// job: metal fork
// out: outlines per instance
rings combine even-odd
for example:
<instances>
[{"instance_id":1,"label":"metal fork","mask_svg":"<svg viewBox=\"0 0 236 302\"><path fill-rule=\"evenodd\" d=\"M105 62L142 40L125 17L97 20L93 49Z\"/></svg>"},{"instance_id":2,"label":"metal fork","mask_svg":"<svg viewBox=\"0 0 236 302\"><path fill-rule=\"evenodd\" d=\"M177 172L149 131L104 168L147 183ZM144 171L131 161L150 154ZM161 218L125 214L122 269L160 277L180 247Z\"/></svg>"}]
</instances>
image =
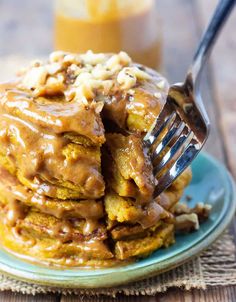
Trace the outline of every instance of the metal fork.
<instances>
[{"instance_id":1,"label":"metal fork","mask_svg":"<svg viewBox=\"0 0 236 302\"><path fill-rule=\"evenodd\" d=\"M218 5L208 26L200 42L194 57L192 64L189 69L184 83L178 83L171 86L169 90L167 100L152 129L148 132L144 138L144 142L151 154L154 168L154 174L158 181L153 197L156 197L171 185L171 184L190 164L202 148L205 143L209 133L210 122L201 98L199 88L199 81L202 68L205 63L213 45L222 27L233 7L236 1L232 0L221 0Z\"/></svg>"}]
</instances>

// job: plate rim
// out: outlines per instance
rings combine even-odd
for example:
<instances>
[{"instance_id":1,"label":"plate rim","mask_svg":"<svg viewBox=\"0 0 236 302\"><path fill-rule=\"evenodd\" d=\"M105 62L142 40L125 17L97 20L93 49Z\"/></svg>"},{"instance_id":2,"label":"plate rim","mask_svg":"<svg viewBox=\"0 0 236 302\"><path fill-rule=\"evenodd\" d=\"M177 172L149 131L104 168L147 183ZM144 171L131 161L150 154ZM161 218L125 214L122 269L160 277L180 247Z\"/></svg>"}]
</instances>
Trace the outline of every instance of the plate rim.
<instances>
[{"instance_id":1,"label":"plate rim","mask_svg":"<svg viewBox=\"0 0 236 302\"><path fill-rule=\"evenodd\" d=\"M140 267L131 267L127 270L126 266L120 268L118 272L101 270L97 274L93 274L68 276L63 276L65 280L59 279L53 279L52 276L39 273L34 273L25 270L22 272L9 266L2 263L0 258L0 271L1 273L10 277L30 283L55 287L59 286L62 288L87 288L110 287L132 282L154 276L172 269L188 261L196 256L210 245L222 234L233 218L236 208L236 195L235 197L236 190L234 180L233 178L224 165L212 156L205 152L201 152L201 156L207 160L212 162L217 168L221 169L226 181L225 181L228 185L230 199L229 204L230 206L221 219L210 232L203 236L200 240L184 251L177 252L176 254L161 261L155 261L155 258L149 263ZM104 279L106 279L106 283L104 286Z\"/></svg>"}]
</instances>

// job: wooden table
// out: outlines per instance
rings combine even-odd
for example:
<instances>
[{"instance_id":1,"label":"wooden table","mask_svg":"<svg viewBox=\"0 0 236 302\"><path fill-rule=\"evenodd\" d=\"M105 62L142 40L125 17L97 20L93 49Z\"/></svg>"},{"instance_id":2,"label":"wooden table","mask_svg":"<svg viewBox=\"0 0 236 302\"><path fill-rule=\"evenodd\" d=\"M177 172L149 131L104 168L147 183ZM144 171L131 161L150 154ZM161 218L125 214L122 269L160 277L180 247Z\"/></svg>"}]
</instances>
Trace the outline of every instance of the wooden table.
<instances>
[{"instance_id":1,"label":"wooden table","mask_svg":"<svg viewBox=\"0 0 236 302\"><path fill-rule=\"evenodd\" d=\"M211 134L205 149L226 164L236 178L236 90L235 64L236 54L236 41L235 37L236 21L236 11L234 11L216 46L210 63L205 71L201 87L212 125ZM164 60L165 74L170 82L181 81L191 60L193 52L202 31L218 0L157 0L157 9L162 17L164 37ZM45 55L52 50L52 11L51 2L47 0L22 0L0 0L0 56L15 54L34 57ZM236 286L210 288L206 290L193 290L186 292L179 289L172 289L163 294L159 294L154 297L130 297L118 296L115 301L143 301L147 302L196 301L218 302L236 301ZM38 301L59 302L89 301L89 298L79 297L62 297L58 295L44 295L30 296L3 291L0 295L0 302ZM236 240L236 220L230 228ZM112 301L112 298L97 298L97 301Z\"/></svg>"}]
</instances>

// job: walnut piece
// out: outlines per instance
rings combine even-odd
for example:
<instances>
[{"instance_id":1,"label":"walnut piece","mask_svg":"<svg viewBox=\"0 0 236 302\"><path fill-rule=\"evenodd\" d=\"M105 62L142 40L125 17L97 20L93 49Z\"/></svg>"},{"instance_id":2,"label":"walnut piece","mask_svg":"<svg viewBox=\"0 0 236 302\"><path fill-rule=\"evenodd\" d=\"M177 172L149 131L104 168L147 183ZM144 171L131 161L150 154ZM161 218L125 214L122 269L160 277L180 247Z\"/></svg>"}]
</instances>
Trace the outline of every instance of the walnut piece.
<instances>
[{"instance_id":1,"label":"walnut piece","mask_svg":"<svg viewBox=\"0 0 236 302\"><path fill-rule=\"evenodd\" d=\"M45 84L46 82L47 75L48 73L46 68L44 67L46 66L37 66L39 67L35 67L31 68L28 72L27 71L23 79L22 84L24 86L28 89L34 89L39 87Z\"/></svg>"},{"instance_id":2,"label":"walnut piece","mask_svg":"<svg viewBox=\"0 0 236 302\"><path fill-rule=\"evenodd\" d=\"M200 223L206 220L207 219L208 219L210 212L212 208L212 206L208 204L200 203L198 203L192 210L193 213L196 213L200 222Z\"/></svg>"},{"instance_id":3,"label":"walnut piece","mask_svg":"<svg viewBox=\"0 0 236 302\"><path fill-rule=\"evenodd\" d=\"M200 229L199 228L199 222L197 214L193 213L189 214L182 214L176 217L175 222L175 228L177 232L185 232L187 233L192 231Z\"/></svg>"},{"instance_id":4,"label":"walnut piece","mask_svg":"<svg viewBox=\"0 0 236 302\"><path fill-rule=\"evenodd\" d=\"M188 232L199 229L199 223L201 223L205 221L209 216L212 206L208 204L200 203L199 203L193 208L189 208L187 204L181 203L175 204L174 213L176 221L176 230L179 231L184 232Z\"/></svg>"}]
</instances>

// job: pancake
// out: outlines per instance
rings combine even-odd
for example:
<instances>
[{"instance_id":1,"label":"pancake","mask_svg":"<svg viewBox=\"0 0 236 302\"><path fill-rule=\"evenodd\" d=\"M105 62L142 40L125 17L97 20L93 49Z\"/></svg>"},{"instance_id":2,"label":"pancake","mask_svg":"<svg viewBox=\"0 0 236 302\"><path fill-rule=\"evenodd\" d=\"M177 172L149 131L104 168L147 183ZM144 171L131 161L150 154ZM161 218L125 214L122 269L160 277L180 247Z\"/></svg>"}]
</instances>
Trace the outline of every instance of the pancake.
<instances>
[{"instance_id":1,"label":"pancake","mask_svg":"<svg viewBox=\"0 0 236 302\"><path fill-rule=\"evenodd\" d=\"M114 192L110 192L105 195L105 209L109 219L112 221L113 220L120 222L128 222L137 223L141 224L144 229L150 227L154 225L159 221L164 219L168 219L173 216L168 212L156 202L154 201L145 206L141 206L135 203L132 199L128 198L124 198L120 196Z\"/></svg>"},{"instance_id":2,"label":"pancake","mask_svg":"<svg viewBox=\"0 0 236 302\"><path fill-rule=\"evenodd\" d=\"M1 96L1 102L0 100L1 107L5 114L11 116L13 120L27 121L28 125L32 125L36 131L37 128L41 133L48 129L56 134L71 133L77 134L80 138L81 135L91 140L96 146L101 144L105 141L103 124L100 115L96 111L96 106L90 107L85 107L83 103L75 102L66 102L64 98L60 97L55 98L41 97L33 97L32 92L29 90L16 87L13 89L5 89ZM29 114L33 112L35 114Z\"/></svg>"},{"instance_id":3,"label":"pancake","mask_svg":"<svg viewBox=\"0 0 236 302\"><path fill-rule=\"evenodd\" d=\"M32 262L37 261L43 263L59 264L61 266L69 266L76 267L81 266L100 267L118 265L120 262L116 260L105 243L98 241L94 242L93 240L86 242L77 242L64 243L58 239L57 240L49 238L40 239L25 235L19 234L17 229L7 226L0 221L0 230L1 242L6 249L20 257L28 260Z\"/></svg>"},{"instance_id":4,"label":"pancake","mask_svg":"<svg viewBox=\"0 0 236 302\"><path fill-rule=\"evenodd\" d=\"M26 234L30 237L44 238L61 239L62 242L67 242L71 241L76 242L85 242L91 240L105 240L107 237L106 232L106 228L101 224L96 223L93 219L92 225L89 221L74 219L69 219L59 220L53 216L37 212L31 210L27 214L23 219L17 222L16 226L20 230L22 234Z\"/></svg>"},{"instance_id":5,"label":"pancake","mask_svg":"<svg viewBox=\"0 0 236 302\"><path fill-rule=\"evenodd\" d=\"M133 184L136 192L135 196L129 196L131 197L135 197L142 205L151 200L155 185L155 181L152 170L152 167L149 156L146 154L144 148L142 144L142 140L140 136L133 135L125 136L124 135L115 133L111 134L110 133L106 135L106 145L115 163L112 170L114 173L112 178L113 180L113 187L119 195L124 196L120 190L118 181L120 176L122 176L124 180L128 181ZM116 167L119 171L115 172Z\"/></svg>"},{"instance_id":6,"label":"pancake","mask_svg":"<svg viewBox=\"0 0 236 302\"><path fill-rule=\"evenodd\" d=\"M13 120L9 116L3 115L0 122L0 131L2 131L2 143L0 149L0 157L5 156L1 161L9 170L16 173L23 184L27 186L27 182L32 190L38 189L43 186L46 181L46 186L51 184L64 188L64 193L49 190L48 196L52 197L56 197L64 199L72 197L70 191L74 191L75 198L97 198L103 196L104 192L105 186L101 172L101 156L99 147L85 147L82 145L70 143L63 138L48 134L41 135L41 132L34 132L29 126L17 120ZM15 166L15 171L13 171L12 166ZM24 142L24 148L22 148L22 142ZM12 147L9 152L9 145ZM44 191L45 195L48 191ZM40 179L40 184L37 183Z\"/></svg>"},{"instance_id":7,"label":"pancake","mask_svg":"<svg viewBox=\"0 0 236 302\"><path fill-rule=\"evenodd\" d=\"M156 250L162 247L167 247L174 243L174 224L161 224L161 226L154 232L147 236L143 238L131 240L118 241L115 246L115 254L117 258L123 260L132 257L146 257Z\"/></svg>"},{"instance_id":8,"label":"pancake","mask_svg":"<svg viewBox=\"0 0 236 302\"><path fill-rule=\"evenodd\" d=\"M146 237L150 232L151 230L152 232L155 230L162 224L162 221L160 219L155 225L149 228L144 229L140 224L131 225L127 224L119 224L113 227L111 231L110 231L112 238L114 241L125 240L130 240L142 238Z\"/></svg>"},{"instance_id":9,"label":"pancake","mask_svg":"<svg viewBox=\"0 0 236 302\"><path fill-rule=\"evenodd\" d=\"M104 216L104 210L102 201L92 200L69 200L51 199L33 192L25 187L19 182L17 178L10 174L7 170L0 166L0 198L1 202L5 205L11 200L15 200L20 201L23 205L27 207L31 207L38 211L42 213L49 214L55 217L60 218L75 218L94 219L98 220Z\"/></svg>"},{"instance_id":10,"label":"pancake","mask_svg":"<svg viewBox=\"0 0 236 302\"><path fill-rule=\"evenodd\" d=\"M188 186L192 179L192 173L190 168L187 168L171 185L168 189L157 198L157 202L163 207L167 210L173 211L175 204L179 201L182 196L184 192L184 189Z\"/></svg>"}]
</instances>

